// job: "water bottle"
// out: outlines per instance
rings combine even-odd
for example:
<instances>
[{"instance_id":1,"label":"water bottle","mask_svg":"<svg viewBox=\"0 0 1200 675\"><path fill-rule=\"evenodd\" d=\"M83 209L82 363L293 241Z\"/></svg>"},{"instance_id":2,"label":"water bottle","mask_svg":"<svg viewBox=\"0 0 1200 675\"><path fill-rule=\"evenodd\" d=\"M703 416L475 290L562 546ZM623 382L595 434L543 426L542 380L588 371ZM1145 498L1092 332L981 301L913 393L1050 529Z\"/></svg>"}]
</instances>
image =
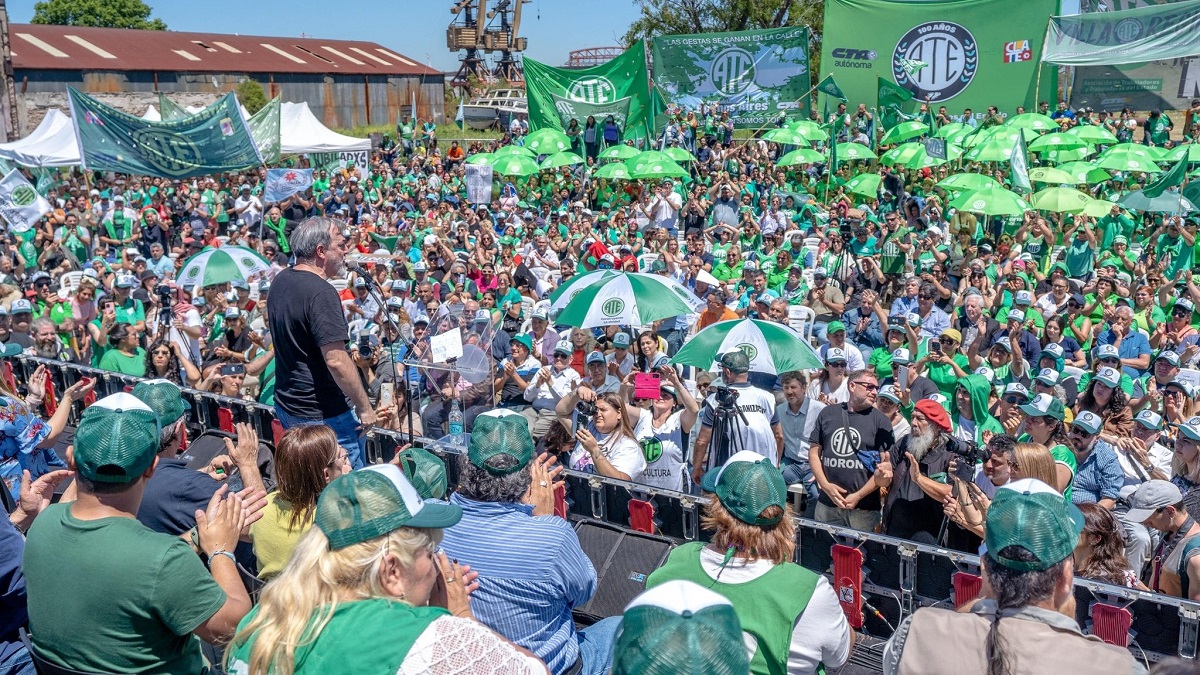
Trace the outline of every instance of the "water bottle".
<instances>
[{"instance_id":1,"label":"water bottle","mask_svg":"<svg viewBox=\"0 0 1200 675\"><path fill-rule=\"evenodd\" d=\"M463 415L459 401L455 398L452 403L449 415L449 433L452 438L452 443L456 449L463 447L463 436L464 430Z\"/></svg>"}]
</instances>

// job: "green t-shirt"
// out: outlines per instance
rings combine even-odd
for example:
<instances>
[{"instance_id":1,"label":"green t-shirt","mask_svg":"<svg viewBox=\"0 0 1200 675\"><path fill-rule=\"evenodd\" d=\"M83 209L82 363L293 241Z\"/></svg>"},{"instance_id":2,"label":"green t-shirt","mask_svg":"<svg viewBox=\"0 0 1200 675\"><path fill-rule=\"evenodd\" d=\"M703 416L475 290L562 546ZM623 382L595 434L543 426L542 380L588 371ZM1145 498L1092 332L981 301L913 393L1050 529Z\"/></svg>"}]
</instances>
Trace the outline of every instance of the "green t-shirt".
<instances>
[{"instance_id":1,"label":"green t-shirt","mask_svg":"<svg viewBox=\"0 0 1200 675\"><path fill-rule=\"evenodd\" d=\"M398 672L414 643L435 620L451 614L441 607L414 607L398 600L372 598L340 603L315 640L302 643L296 650L294 675L323 675L336 672L389 674ZM229 671L233 673L247 673L255 637L251 635L250 639L238 645L231 645L234 654ZM240 622L240 631L257 615L257 607ZM440 672L445 664L435 663L432 672ZM371 645L365 650L362 645Z\"/></svg>"},{"instance_id":2,"label":"green t-shirt","mask_svg":"<svg viewBox=\"0 0 1200 675\"><path fill-rule=\"evenodd\" d=\"M97 368L130 376L145 377L145 350L139 346L134 356L129 356L117 349L110 349L101 358Z\"/></svg>"},{"instance_id":3,"label":"green t-shirt","mask_svg":"<svg viewBox=\"0 0 1200 675\"><path fill-rule=\"evenodd\" d=\"M909 230L902 225L893 233L886 234L882 243L881 250L880 269L884 275L896 275L904 273L908 255L897 245L904 242L909 236Z\"/></svg>"},{"instance_id":4,"label":"green t-shirt","mask_svg":"<svg viewBox=\"0 0 1200 675\"><path fill-rule=\"evenodd\" d=\"M115 323L124 323L132 325L145 320L145 313L143 304L140 300L129 298L125 303L114 307L115 319Z\"/></svg>"},{"instance_id":5,"label":"green t-shirt","mask_svg":"<svg viewBox=\"0 0 1200 675\"><path fill-rule=\"evenodd\" d=\"M216 613L227 598L197 555L179 537L154 532L133 518L111 517L85 521L71 515L69 503L49 506L32 525L24 551L24 575L28 590L28 607L31 632L36 635L40 650L50 661L84 671L116 673L200 673L204 667L199 642L190 633Z\"/></svg>"},{"instance_id":6,"label":"green t-shirt","mask_svg":"<svg viewBox=\"0 0 1200 675\"><path fill-rule=\"evenodd\" d=\"M892 352L885 347L880 347L873 350L868 359L868 367L873 368L878 379L883 380L888 379L893 377L894 369L892 356Z\"/></svg>"}]
</instances>

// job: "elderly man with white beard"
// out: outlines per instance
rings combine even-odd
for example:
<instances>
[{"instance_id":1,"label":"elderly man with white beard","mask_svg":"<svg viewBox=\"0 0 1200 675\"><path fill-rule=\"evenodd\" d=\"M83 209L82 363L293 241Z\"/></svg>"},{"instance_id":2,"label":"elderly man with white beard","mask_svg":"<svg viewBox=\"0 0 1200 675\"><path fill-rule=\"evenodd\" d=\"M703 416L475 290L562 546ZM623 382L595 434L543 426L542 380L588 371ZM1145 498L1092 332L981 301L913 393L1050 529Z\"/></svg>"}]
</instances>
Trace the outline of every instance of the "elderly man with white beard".
<instances>
[{"instance_id":1,"label":"elderly man with white beard","mask_svg":"<svg viewBox=\"0 0 1200 675\"><path fill-rule=\"evenodd\" d=\"M896 451L894 468L890 463L876 474L876 483L889 483L886 474L891 470L890 485L883 508L884 532L888 535L931 544L937 543L943 521L943 501L952 491L950 478L951 461L955 456L953 449L961 444L951 435L952 427L948 413L941 405L931 399L923 399L916 402L911 418L911 431L900 443ZM950 523L946 545L964 550L970 543L968 533ZM968 483L973 479L971 462L960 461L955 464L954 475Z\"/></svg>"}]
</instances>

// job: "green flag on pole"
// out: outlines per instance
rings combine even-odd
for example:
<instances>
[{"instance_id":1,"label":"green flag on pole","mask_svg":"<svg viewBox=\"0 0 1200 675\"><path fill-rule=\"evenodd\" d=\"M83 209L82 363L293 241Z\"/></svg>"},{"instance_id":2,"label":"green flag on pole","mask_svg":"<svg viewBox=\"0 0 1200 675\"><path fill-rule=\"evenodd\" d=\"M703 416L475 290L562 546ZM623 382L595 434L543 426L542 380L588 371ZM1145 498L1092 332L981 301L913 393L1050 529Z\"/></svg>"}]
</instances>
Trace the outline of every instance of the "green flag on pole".
<instances>
[{"instance_id":1,"label":"green flag on pole","mask_svg":"<svg viewBox=\"0 0 1200 675\"><path fill-rule=\"evenodd\" d=\"M848 100L842 91L835 82L832 73L823 79L816 87L816 90L829 96L844 101Z\"/></svg>"},{"instance_id":2,"label":"green flag on pole","mask_svg":"<svg viewBox=\"0 0 1200 675\"><path fill-rule=\"evenodd\" d=\"M269 103L248 119L246 123L259 151L264 163L279 163L281 152L281 98L277 95Z\"/></svg>"},{"instance_id":3,"label":"green flag on pole","mask_svg":"<svg viewBox=\"0 0 1200 675\"><path fill-rule=\"evenodd\" d=\"M1011 189L1015 192L1029 194L1032 190L1028 172L1028 157L1026 143L1023 134L1018 134L1010 159L1011 175Z\"/></svg>"},{"instance_id":4,"label":"green flag on pole","mask_svg":"<svg viewBox=\"0 0 1200 675\"><path fill-rule=\"evenodd\" d=\"M231 93L196 114L175 122L151 122L113 108L69 87L68 92L71 115L81 152L82 165L87 170L146 175L170 178L185 178L241 170L263 164L258 148L240 112L236 97Z\"/></svg>"},{"instance_id":5,"label":"green flag on pole","mask_svg":"<svg viewBox=\"0 0 1200 675\"><path fill-rule=\"evenodd\" d=\"M903 104L913 99L913 93L907 89L895 83L880 77L877 81L877 95L879 106L881 124L887 129L910 117L903 113L902 108Z\"/></svg>"},{"instance_id":6,"label":"green flag on pole","mask_svg":"<svg viewBox=\"0 0 1200 675\"><path fill-rule=\"evenodd\" d=\"M1184 153L1176 163L1167 173L1162 175L1158 180L1150 184L1143 189L1143 194L1150 198L1154 198L1158 197L1169 188L1180 186L1183 182L1186 176L1188 162L1187 153Z\"/></svg>"}]
</instances>

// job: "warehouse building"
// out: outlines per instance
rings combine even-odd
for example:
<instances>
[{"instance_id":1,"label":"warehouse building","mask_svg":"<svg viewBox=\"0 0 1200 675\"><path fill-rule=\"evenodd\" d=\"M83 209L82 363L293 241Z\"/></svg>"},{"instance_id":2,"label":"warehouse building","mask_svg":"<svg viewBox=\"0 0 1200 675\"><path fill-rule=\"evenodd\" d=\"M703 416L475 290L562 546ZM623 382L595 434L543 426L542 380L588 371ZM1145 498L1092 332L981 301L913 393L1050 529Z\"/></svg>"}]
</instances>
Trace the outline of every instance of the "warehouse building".
<instances>
[{"instance_id":1,"label":"warehouse building","mask_svg":"<svg viewBox=\"0 0 1200 675\"><path fill-rule=\"evenodd\" d=\"M336 128L395 123L398 115L408 115L415 95L419 117L444 120L444 74L376 43L309 38L269 37L27 24L11 24L9 33L19 123L22 135L34 128L50 107L67 110L66 87L72 86L129 113L140 115L163 93L182 105L204 105L233 89L247 77L260 82L268 98L279 95L283 101L305 102L325 125Z\"/></svg>"}]
</instances>

